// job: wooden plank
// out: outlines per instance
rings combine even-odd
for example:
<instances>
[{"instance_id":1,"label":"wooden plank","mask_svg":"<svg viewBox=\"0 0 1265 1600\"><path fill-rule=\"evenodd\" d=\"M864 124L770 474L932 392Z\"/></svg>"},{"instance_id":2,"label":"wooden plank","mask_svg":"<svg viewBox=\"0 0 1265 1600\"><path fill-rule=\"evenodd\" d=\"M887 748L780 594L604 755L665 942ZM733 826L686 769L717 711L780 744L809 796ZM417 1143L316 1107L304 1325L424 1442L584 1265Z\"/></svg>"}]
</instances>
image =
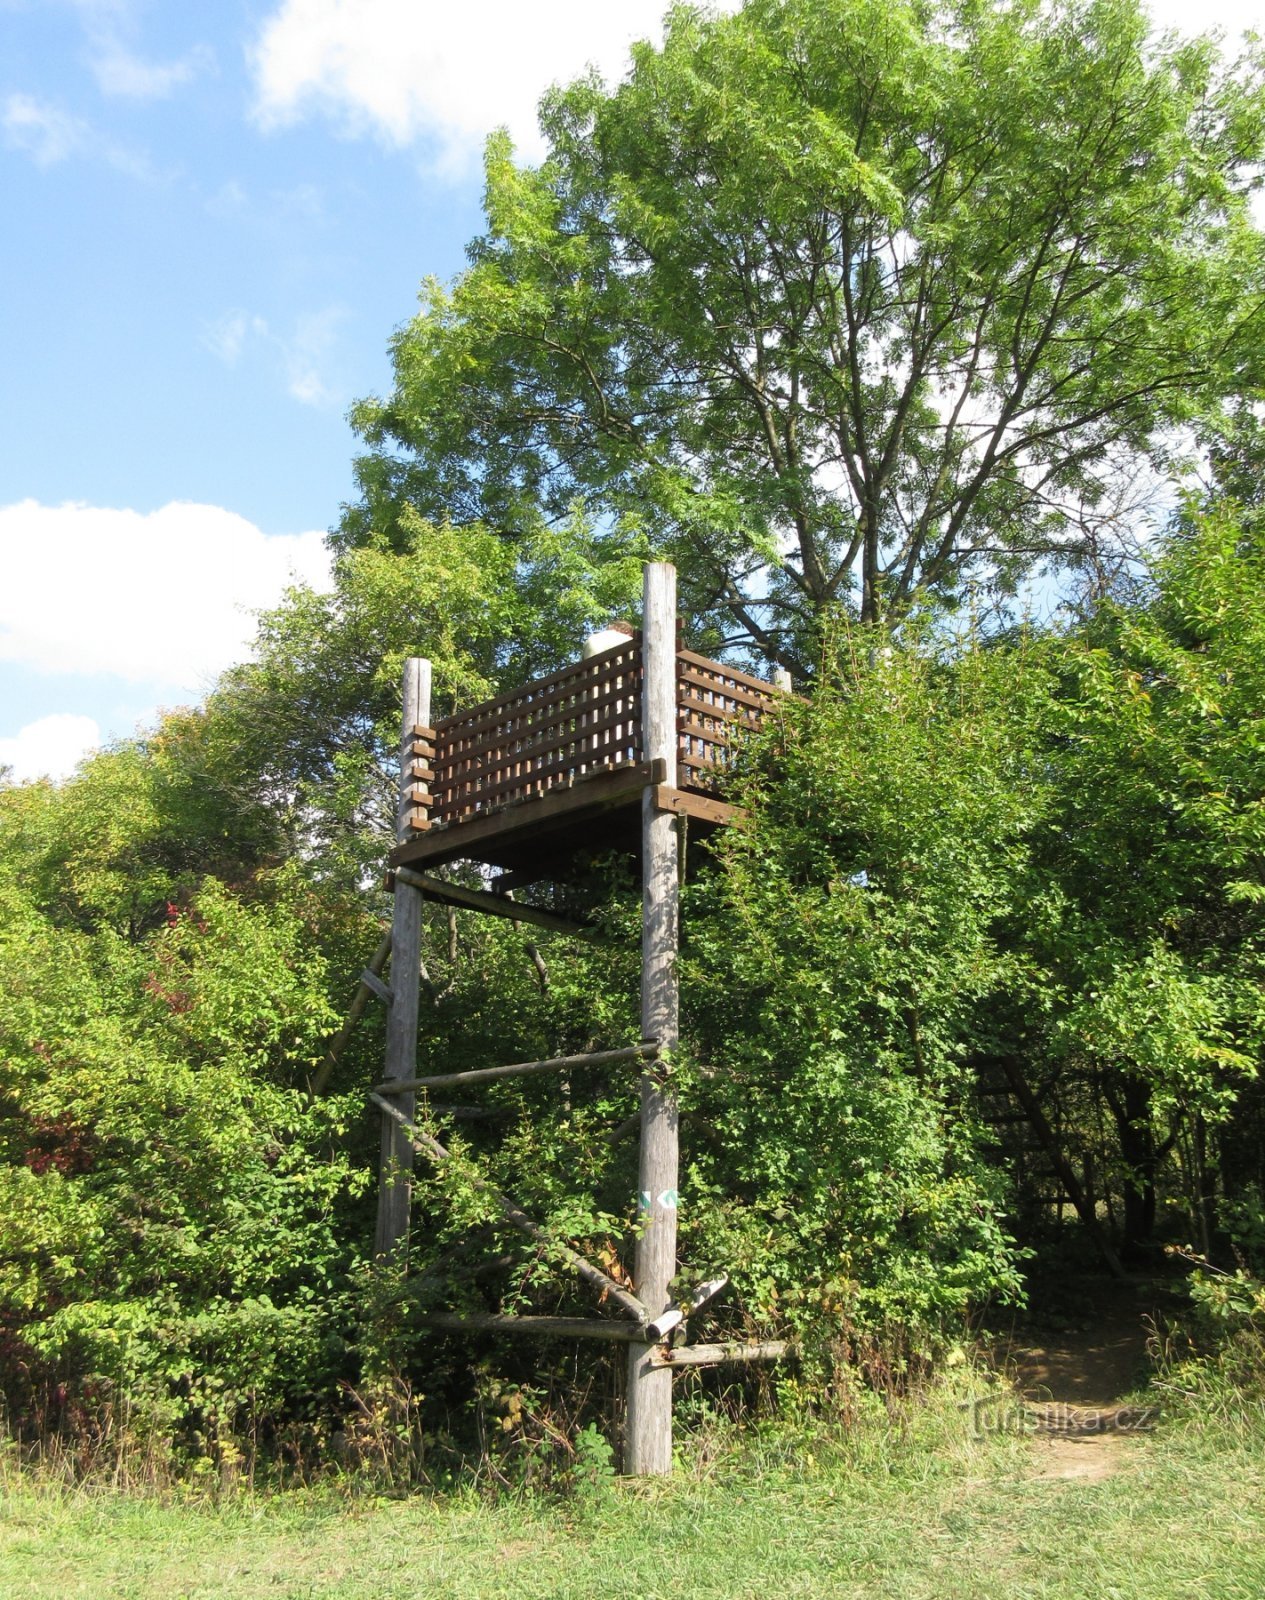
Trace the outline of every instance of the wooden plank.
<instances>
[{"instance_id":1,"label":"wooden plank","mask_svg":"<svg viewBox=\"0 0 1265 1600\"><path fill-rule=\"evenodd\" d=\"M634 1046L604 1051L583 1053L486 1068L479 1068L384 1083L375 1086L374 1093L397 1093L407 1089L436 1089L489 1081L552 1070L564 1070L575 1067L652 1060L659 1054L657 1043L646 1041Z\"/></svg>"},{"instance_id":2,"label":"wooden plank","mask_svg":"<svg viewBox=\"0 0 1265 1600\"><path fill-rule=\"evenodd\" d=\"M489 776L487 781L470 780L467 797L482 810L495 809L510 794L516 791L525 793L539 786L552 787L550 780L573 773L576 778L585 775L584 769L605 770L617 765L632 765L635 759L635 746L622 740L619 745L610 747L606 750L561 750L549 760L541 760L538 765L524 767L522 771L497 777ZM441 816L453 808L453 792L460 799L462 790L467 787L465 778L437 782L436 791L440 798L435 810ZM488 768L489 774L499 768Z\"/></svg>"},{"instance_id":3,"label":"wooden plank","mask_svg":"<svg viewBox=\"0 0 1265 1600\"><path fill-rule=\"evenodd\" d=\"M593 1317L581 1318L483 1313L451 1313L419 1310L413 1314L416 1321L439 1330L460 1333L520 1334L540 1337L594 1339L623 1342L638 1338L641 1330L634 1326Z\"/></svg>"},{"instance_id":4,"label":"wooden plank","mask_svg":"<svg viewBox=\"0 0 1265 1600\"><path fill-rule=\"evenodd\" d=\"M440 879L405 866L395 868L394 878L421 892L426 900L480 912L562 933L573 934L583 931L584 925L562 918L541 909L507 899L489 892L475 890Z\"/></svg>"},{"instance_id":5,"label":"wooden plank","mask_svg":"<svg viewBox=\"0 0 1265 1600\"><path fill-rule=\"evenodd\" d=\"M784 1359L794 1354L796 1348L790 1341L766 1341L757 1343L733 1342L677 1347L655 1346L648 1359L653 1368L662 1369L749 1362L771 1362Z\"/></svg>"},{"instance_id":6,"label":"wooden plank","mask_svg":"<svg viewBox=\"0 0 1265 1600\"><path fill-rule=\"evenodd\" d=\"M507 808L432 831L426 839L415 839L397 846L389 858L392 866L423 860L478 859L478 848L491 845L501 836L565 827L605 811L638 800L647 786L665 781L665 765L641 763L620 766L587 776L569 788L555 790L513 808Z\"/></svg>"},{"instance_id":7,"label":"wooden plank","mask_svg":"<svg viewBox=\"0 0 1265 1600\"><path fill-rule=\"evenodd\" d=\"M433 784L435 777L434 769L423 759L415 758L412 762L410 768L410 776L415 783Z\"/></svg>"},{"instance_id":8,"label":"wooden plank","mask_svg":"<svg viewBox=\"0 0 1265 1600\"><path fill-rule=\"evenodd\" d=\"M440 720L437 726L437 736L441 738L463 724L475 729L500 717L509 717L530 709L550 706L582 685L604 683L624 673L637 672L639 663L639 637L602 656L572 663L554 673L498 695Z\"/></svg>"},{"instance_id":9,"label":"wooden plank","mask_svg":"<svg viewBox=\"0 0 1265 1600\"><path fill-rule=\"evenodd\" d=\"M696 737L710 737L720 740L730 740L734 729L756 733L763 725L763 719L759 713L750 710L732 711L728 708L702 704L690 698L682 697L679 701L678 730Z\"/></svg>"},{"instance_id":10,"label":"wooden plank","mask_svg":"<svg viewBox=\"0 0 1265 1600\"><path fill-rule=\"evenodd\" d=\"M577 720L577 726L564 728L556 722L536 736L512 740L509 748L499 747L481 758L483 747L476 747L472 754L472 765L458 768L453 757L446 754L436 764L435 790L438 795L447 795L465 785L477 785L481 795L487 790L482 780L511 766L522 768L515 776L530 776L533 761L543 767L550 760L573 750L571 764L596 760L609 747L635 749L638 742L639 719L625 707L617 707L595 716L591 722L578 722L579 713L567 720ZM624 736L618 741L601 742L601 736L618 729L624 730ZM595 713L604 711L601 705L592 708Z\"/></svg>"},{"instance_id":11,"label":"wooden plank","mask_svg":"<svg viewBox=\"0 0 1265 1600\"><path fill-rule=\"evenodd\" d=\"M420 723L414 723L410 730L409 736L412 740L433 743L437 740L437 730L433 727Z\"/></svg>"},{"instance_id":12,"label":"wooden plank","mask_svg":"<svg viewBox=\"0 0 1265 1600\"><path fill-rule=\"evenodd\" d=\"M562 1259L583 1279L618 1306L640 1326L648 1320L648 1312L640 1299L563 1242L553 1237L530 1217L511 1199L478 1175L467 1172L466 1177L472 1186L492 1198L503 1216L511 1225L546 1247L548 1251ZM371 1092L368 1098L399 1126L414 1148L436 1163L447 1163L452 1154L438 1141L417 1126L415 1122L380 1096Z\"/></svg>"},{"instance_id":13,"label":"wooden plank","mask_svg":"<svg viewBox=\"0 0 1265 1600\"><path fill-rule=\"evenodd\" d=\"M706 690L742 705L749 707L761 714L768 714L774 707L773 690L767 685L763 693L757 693L738 684L732 685L710 679L697 672L684 669L680 673L679 682L701 690Z\"/></svg>"},{"instance_id":14,"label":"wooden plank","mask_svg":"<svg viewBox=\"0 0 1265 1600\"><path fill-rule=\"evenodd\" d=\"M387 1012L384 1077L400 1080L416 1070L422 914L422 899L416 891L397 882L393 892L392 929L392 1001ZM413 1145L396 1124L394 1107L391 1116L382 1118L374 1257L400 1271L406 1268L412 1185ZM403 665L402 720L399 762L400 804L397 814L397 845L412 841L414 808L410 799L414 728L430 724L431 663L423 658L408 658ZM403 1096L399 1110L410 1117L414 1108L412 1096Z\"/></svg>"},{"instance_id":15,"label":"wooden plank","mask_svg":"<svg viewBox=\"0 0 1265 1600\"><path fill-rule=\"evenodd\" d=\"M642 926L641 1024L643 1037L657 1039L662 1050L669 1053L678 1043L679 995L677 968L679 903L679 856L677 815L656 806L653 786L644 791L642 803L643 909ZM648 1308L647 1322L670 1306L670 1285L676 1271L677 1198L679 1163L678 1109L670 1088L649 1071L642 1073L642 1111L639 1168L639 1221L634 1276L637 1295ZM643 746L645 763L663 762L664 772L659 782L675 790L677 754L676 572L669 563L648 563L644 569ZM629 1475L667 1475L672 1467L672 1390L670 1373L657 1370L649 1359L657 1345L650 1341L629 1345L624 1468Z\"/></svg>"},{"instance_id":16,"label":"wooden plank","mask_svg":"<svg viewBox=\"0 0 1265 1600\"><path fill-rule=\"evenodd\" d=\"M525 716L536 717L572 700L627 678L629 695L637 695L638 649L631 643L627 649L618 649L585 662L576 663L552 675L441 720L437 730L437 743L448 743L455 739L467 740L487 733L502 723L515 721Z\"/></svg>"},{"instance_id":17,"label":"wooden plank","mask_svg":"<svg viewBox=\"0 0 1265 1600\"><path fill-rule=\"evenodd\" d=\"M657 809L691 817L697 820L721 826L728 825L744 816L741 808L710 797L693 794L665 785L656 785L653 790L654 802Z\"/></svg>"},{"instance_id":18,"label":"wooden plank","mask_svg":"<svg viewBox=\"0 0 1265 1600\"><path fill-rule=\"evenodd\" d=\"M691 650L680 648L677 652L677 659L691 667L697 668L729 678L749 689L758 691L773 700L781 691L776 685L753 675L703 656Z\"/></svg>"}]
</instances>

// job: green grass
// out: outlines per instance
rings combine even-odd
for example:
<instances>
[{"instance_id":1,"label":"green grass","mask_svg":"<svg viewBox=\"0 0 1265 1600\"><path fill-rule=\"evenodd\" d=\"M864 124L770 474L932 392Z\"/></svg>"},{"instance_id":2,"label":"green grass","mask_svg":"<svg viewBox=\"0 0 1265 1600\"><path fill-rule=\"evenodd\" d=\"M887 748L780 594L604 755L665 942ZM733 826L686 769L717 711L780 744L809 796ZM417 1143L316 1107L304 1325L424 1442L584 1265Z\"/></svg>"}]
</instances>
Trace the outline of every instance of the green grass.
<instances>
[{"instance_id":1,"label":"green grass","mask_svg":"<svg viewBox=\"0 0 1265 1600\"><path fill-rule=\"evenodd\" d=\"M1038 1476L1051 1458L1043 1441L968 1442L964 1422L945 1419L908 1437L851 1444L833 1460L812 1459L812 1447L783 1435L750 1443L707 1467L692 1463L669 1485L615 1485L553 1505L465 1495L392 1501L332 1493L236 1496L215 1507L160 1497L43 1489L20 1478L0 1503L0 1594L7 1600L200 1600L319 1597L323 1600L484 1600L591 1600L735 1600L831 1596L903 1600L1203 1600L1258 1600L1265 1592L1265 1433L1185 1424L1113 1445L1120 1469L1097 1483Z\"/></svg>"}]
</instances>

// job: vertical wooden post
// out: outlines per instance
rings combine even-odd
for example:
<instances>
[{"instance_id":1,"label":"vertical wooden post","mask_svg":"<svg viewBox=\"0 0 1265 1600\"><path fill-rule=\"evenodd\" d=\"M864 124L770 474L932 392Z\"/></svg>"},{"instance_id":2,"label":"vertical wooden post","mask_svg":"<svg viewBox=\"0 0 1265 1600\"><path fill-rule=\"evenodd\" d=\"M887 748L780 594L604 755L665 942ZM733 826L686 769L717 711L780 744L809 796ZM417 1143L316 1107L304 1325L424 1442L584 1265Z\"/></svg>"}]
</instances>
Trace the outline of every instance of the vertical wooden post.
<instances>
[{"instance_id":1,"label":"vertical wooden post","mask_svg":"<svg viewBox=\"0 0 1265 1600\"><path fill-rule=\"evenodd\" d=\"M422 897L417 889L397 880L394 890L391 941L391 986L393 998L386 1018L385 1079L416 1077ZM403 1128L384 1113L382 1120L379 1196L374 1255L403 1270L406 1263L414 1150ZM414 725L430 725L431 687L431 662L421 658L408 658L404 665L397 842L409 838ZM415 1095L402 1093L393 1099L401 1112L411 1120L415 1110Z\"/></svg>"},{"instance_id":2,"label":"vertical wooden post","mask_svg":"<svg viewBox=\"0 0 1265 1600\"><path fill-rule=\"evenodd\" d=\"M655 809L653 789L647 787L642 799L643 897L641 1024L643 1037L657 1040L662 1051L671 1051L679 1041L677 959L679 906L677 817ZM678 1114L675 1100L656 1075L653 1064L642 1076L639 1214L642 1226L635 1257L635 1292L654 1316L669 1305L669 1286L676 1269L678 1154ZM666 762L666 784L676 786L678 745L676 629L676 571L669 563L651 563L645 567L643 637L643 760ZM672 1375L670 1369L650 1366L653 1345L636 1342L629 1347L624 1467L629 1475L667 1474L672 1468Z\"/></svg>"}]
</instances>

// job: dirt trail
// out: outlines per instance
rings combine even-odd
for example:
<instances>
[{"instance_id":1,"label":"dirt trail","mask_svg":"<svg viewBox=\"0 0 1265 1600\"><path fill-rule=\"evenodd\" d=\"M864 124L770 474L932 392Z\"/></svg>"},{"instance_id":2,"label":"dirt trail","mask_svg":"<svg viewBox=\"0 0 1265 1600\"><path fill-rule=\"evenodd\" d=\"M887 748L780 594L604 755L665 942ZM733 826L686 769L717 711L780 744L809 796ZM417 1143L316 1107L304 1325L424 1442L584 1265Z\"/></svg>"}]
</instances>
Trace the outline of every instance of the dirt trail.
<instances>
[{"instance_id":1,"label":"dirt trail","mask_svg":"<svg viewBox=\"0 0 1265 1600\"><path fill-rule=\"evenodd\" d=\"M1145 1377L1147 1320L1154 1308L1150 1297L1133 1284L1101 1285L1093 1287L1092 1303L1077 1326L1044 1336L1031 1330L1017 1331L998 1346L997 1366L1028 1404L1028 1419L1033 1428L1033 1475L1039 1478L1099 1481L1119 1469L1138 1420L1137 1410L1121 1404Z\"/></svg>"}]
</instances>

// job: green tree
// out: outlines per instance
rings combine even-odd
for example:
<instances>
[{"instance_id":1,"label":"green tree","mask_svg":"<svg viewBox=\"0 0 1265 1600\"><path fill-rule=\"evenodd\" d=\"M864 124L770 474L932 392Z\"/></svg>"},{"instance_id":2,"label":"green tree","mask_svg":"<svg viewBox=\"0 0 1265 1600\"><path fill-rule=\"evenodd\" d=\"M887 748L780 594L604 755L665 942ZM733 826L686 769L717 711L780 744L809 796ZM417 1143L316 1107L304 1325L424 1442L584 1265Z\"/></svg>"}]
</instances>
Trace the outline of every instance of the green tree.
<instances>
[{"instance_id":1,"label":"green tree","mask_svg":"<svg viewBox=\"0 0 1265 1600\"><path fill-rule=\"evenodd\" d=\"M1048 828L1032 848L1030 909L1016 926L1016 942L1041 978L1042 998L1015 989L1010 1002L1023 1020L1010 1045L1040 1067L1087 1072L1115 1126L1122 1169L1125 1238L1136 1245L1151 1238L1165 1156L1178 1148L1189 1185L1179 1201L1208 1244L1219 1168L1226 1197L1262 1182L1257 1075L1265 1046L1261 980L1265 967L1265 748L1260 731L1265 705L1265 554L1259 520L1225 504L1173 534L1155 560L1152 593L1146 605L1104 605L1084 629L1047 647L1058 686L1043 717L1046 767L1053 797Z\"/></svg>"},{"instance_id":2,"label":"green tree","mask_svg":"<svg viewBox=\"0 0 1265 1600\"><path fill-rule=\"evenodd\" d=\"M610 523L636 528L683 565L694 614L794 669L804 668L815 618L842 600L866 623L898 620L921 595L953 600L970 581L1006 590L1035 566L1080 560L1109 535L1120 479L1164 463L1178 426L1214 419L1224 396L1257 391L1265 288L1265 254L1248 209L1265 142L1265 102L1257 58L1226 68L1212 43L1154 38L1136 0L1017 1L752 0L733 17L674 9L662 49L638 46L629 77L612 91L586 79L548 97L541 113L551 152L539 169L517 166L504 136L487 147L486 232L470 246L471 265L451 288L428 284L419 316L394 339L395 391L357 408L362 499L343 519L342 542L398 536L404 506L518 535L582 500Z\"/></svg>"}]
</instances>

